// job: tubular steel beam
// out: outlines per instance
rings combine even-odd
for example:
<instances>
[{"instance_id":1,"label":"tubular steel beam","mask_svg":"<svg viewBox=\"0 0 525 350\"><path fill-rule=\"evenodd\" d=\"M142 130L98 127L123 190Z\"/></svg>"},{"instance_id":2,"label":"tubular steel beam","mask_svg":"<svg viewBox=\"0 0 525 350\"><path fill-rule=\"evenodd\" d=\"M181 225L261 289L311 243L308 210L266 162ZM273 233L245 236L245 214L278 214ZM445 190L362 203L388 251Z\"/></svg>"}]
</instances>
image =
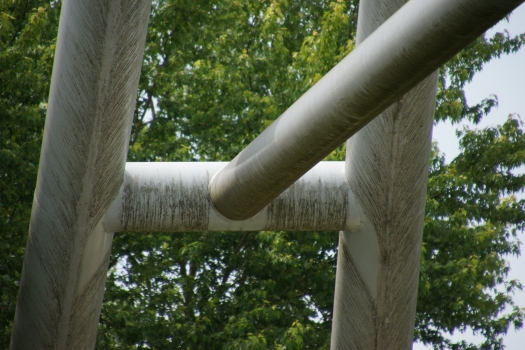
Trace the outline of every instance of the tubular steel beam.
<instances>
[{"instance_id":1,"label":"tubular steel beam","mask_svg":"<svg viewBox=\"0 0 525 350\"><path fill-rule=\"evenodd\" d=\"M232 220L244 220L253 216L328 154L449 59L466 45L521 4L524 0L411 0L335 67L238 155L235 159L212 179L209 190L212 201L219 212Z\"/></svg>"},{"instance_id":2,"label":"tubular steel beam","mask_svg":"<svg viewBox=\"0 0 525 350\"><path fill-rule=\"evenodd\" d=\"M362 225L361 213L349 188L344 171L344 162L322 162L317 165L255 216L245 221L233 221L223 217L212 206L207 189L211 176L228 164L227 163L213 162L200 162L178 163L130 163L126 165L125 179L119 194L109 209L103 222L106 231L111 232L131 231L140 232L150 231L165 232L240 231L283 230L289 231L336 230L357 231Z\"/></svg>"},{"instance_id":3,"label":"tubular steel beam","mask_svg":"<svg viewBox=\"0 0 525 350\"><path fill-rule=\"evenodd\" d=\"M331 345L331 349L411 349L413 343L421 244L424 217L425 199L437 85L436 71L353 136L347 143L346 168L349 183L363 209L365 225L358 231L340 233ZM365 38L408 0L360 0L356 45L366 44Z\"/></svg>"},{"instance_id":4,"label":"tubular steel beam","mask_svg":"<svg viewBox=\"0 0 525 350\"><path fill-rule=\"evenodd\" d=\"M46 122L37 183L34 199L24 264L11 341L11 349L94 349L113 234L103 230L101 221L108 207L117 195L124 176L124 170L149 17L150 2L139 0L84 0L80 1L65 1L62 8Z\"/></svg>"}]
</instances>

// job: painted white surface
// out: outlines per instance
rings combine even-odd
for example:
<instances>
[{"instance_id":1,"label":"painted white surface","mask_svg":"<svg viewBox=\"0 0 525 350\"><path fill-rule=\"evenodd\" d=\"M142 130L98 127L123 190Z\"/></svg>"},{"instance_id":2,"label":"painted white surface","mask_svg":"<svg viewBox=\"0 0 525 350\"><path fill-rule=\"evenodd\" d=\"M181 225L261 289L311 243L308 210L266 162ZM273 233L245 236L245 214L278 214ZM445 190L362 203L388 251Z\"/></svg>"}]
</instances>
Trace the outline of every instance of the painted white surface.
<instances>
[{"instance_id":1,"label":"painted white surface","mask_svg":"<svg viewBox=\"0 0 525 350\"><path fill-rule=\"evenodd\" d=\"M492 94L498 95L499 106L480 122L478 128L490 125L496 125L504 123L509 114L515 113L520 115L525 123L525 48L518 53L496 59L485 66L482 72L478 73L466 90L468 102L473 104ZM439 144L440 150L445 153L447 162L451 161L459 152L457 139L454 132L465 125L476 127L469 123L454 125L441 123L434 127L433 137ZM509 21L503 21L493 28L489 33L505 30L509 31L511 35L517 35L525 32L525 5L521 5L511 16ZM509 278L519 280L525 284L525 248L522 246L522 257L507 257L511 267ZM525 348L525 328L518 331L511 329L505 338L506 350L521 350ZM520 307L525 307L525 290L515 294L514 299ZM471 334L455 334L454 339L462 339L476 341L476 337ZM429 349L420 344L414 344L414 350L420 350ZM525 238L523 232L518 238L523 242Z\"/></svg>"},{"instance_id":2,"label":"painted white surface","mask_svg":"<svg viewBox=\"0 0 525 350\"><path fill-rule=\"evenodd\" d=\"M103 230L101 220L118 192L123 176L146 36L150 9L150 1L116 1L86 0L64 2L62 7L41 156L14 322L10 349L94 349L113 235Z\"/></svg>"},{"instance_id":3,"label":"painted white surface","mask_svg":"<svg viewBox=\"0 0 525 350\"><path fill-rule=\"evenodd\" d=\"M431 135L437 88L437 71L403 96L348 140L346 151L346 171L350 185L365 215L365 225L355 233L341 232L339 238L331 345L331 349L409 349L412 343L414 319L416 311L417 289L429 157L431 145ZM380 25L386 26L396 15L390 17L406 0L360 0L356 43L358 48L374 38ZM415 13L411 13L415 21L421 18ZM409 2L397 15L409 6Z\"/></svg>"},{"instance_id":4,"label":"painted white surface","mask_svg":"<svg viewBox=\"0 0 525 350\"><path fill-rule=\"evenodd\" d=\"M256 215L246 220L238 221L229 220L218 213L212 205L208 192L210 178L229 163L223 162L175 162L127 163L124 180L118 195L105 216L104 225L108 232L119 232L124 231L147 232L258 231L264 230L285 231L345 230L354 232L361 227L364 219L347 182L344 170L344 162L332 162L319 163Z\"/></svg>"}]
</instances>

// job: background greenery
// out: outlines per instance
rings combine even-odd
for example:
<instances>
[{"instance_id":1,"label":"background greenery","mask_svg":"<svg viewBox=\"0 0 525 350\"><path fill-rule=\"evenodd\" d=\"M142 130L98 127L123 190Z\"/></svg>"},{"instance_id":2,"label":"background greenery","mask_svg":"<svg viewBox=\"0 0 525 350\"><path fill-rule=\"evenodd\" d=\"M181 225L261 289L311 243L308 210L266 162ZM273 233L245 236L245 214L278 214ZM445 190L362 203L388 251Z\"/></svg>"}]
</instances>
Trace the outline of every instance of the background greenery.
<instances>
[{"instance_id":1,"label":"background greenery","mask_svg":"<svg viewBox=\"0 0 525 350\"><path fill-rule=\"evenodd\" d=\"M129 161L228 161L353 48L358 1L304 1L154 0L129 151ZM98 348L275 349L329 348L337 244L337 232L240 232L236 233L170 233L116 234L98 336ZM525 224L524 202L514 196L525 186L525 177L514 172L525 161L525 138L520 118L511 115L504 125L459 133L461 153L448 164L435 144L430 165L415 337L437 348L466 349L498 349L509 326L522 326L523 313L512 303L511 292L522 285L506 278L508 268L503 257L520 252L517 238ZM0 5L0 251L0 344L8 348L35 182L61 2L1 0ZM463 88L490 59L518 50L525 41L525 36L511 37L503 32L490 37L480 37L442 67L435 121L479 121L498 101L493 95L476 105L467 105ZM485 342L477 347L466 342L451 344L446 335L469 327L482 333ZM327 158L339 161L344 153L341 147Z\"/></svg>"}]
</instances>

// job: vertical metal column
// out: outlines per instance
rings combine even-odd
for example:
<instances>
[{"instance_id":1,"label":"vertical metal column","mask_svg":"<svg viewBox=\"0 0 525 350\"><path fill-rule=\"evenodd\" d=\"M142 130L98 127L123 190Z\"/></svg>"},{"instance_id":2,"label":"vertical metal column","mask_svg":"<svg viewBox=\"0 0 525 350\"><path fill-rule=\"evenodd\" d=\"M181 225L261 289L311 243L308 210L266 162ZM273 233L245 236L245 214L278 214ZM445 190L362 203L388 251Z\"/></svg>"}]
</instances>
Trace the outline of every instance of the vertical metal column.
<instances>
[{"instance_id":1,"label":"vertical metal column","mask_svg":"<svg viewBox=\"0 0 525 350\"><path fill-rule=\"evenodd\" d=\"M347 141L346 172L351 187L364 212L365 225L359 232L340 232L331 349L411 349L413 341L421 242L423 227L425 200L437 82L437 71L423 81ZM361 0L358 20L357 43L361 42L403 5L406 0Z\"/></svg>"},{"instance_id":2,"label":"vertical metal column","mask_svg":"<svg viewBox=\"0 0 525 350\"><path fill-rule=\"evenodd\" d=\"M149 17L150 2L138 0L84 0L64 2L61 15L45 131L23 270L10 349L75 349L94 348L113 234L103 231L101 220L109 206L118 193L123 176Z\"/></svg>"}]
</instances>

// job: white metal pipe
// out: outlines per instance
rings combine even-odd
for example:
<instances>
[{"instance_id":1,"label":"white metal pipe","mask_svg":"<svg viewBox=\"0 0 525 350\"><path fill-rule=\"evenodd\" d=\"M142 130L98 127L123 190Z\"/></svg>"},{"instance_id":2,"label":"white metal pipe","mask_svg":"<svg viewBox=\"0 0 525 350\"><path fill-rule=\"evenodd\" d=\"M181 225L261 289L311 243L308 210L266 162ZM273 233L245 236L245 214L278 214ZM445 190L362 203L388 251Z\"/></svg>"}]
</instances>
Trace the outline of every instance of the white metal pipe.
<instances>
[{"instance_id":1,"label":"white metal pipe","mask_svg":"<svg viewBox=\"0 0 525 350\"><path fill-rule=\"evenodd\" d=\"M19 294L10 349L94 349L113 234L103 229L101 219L118 192L122 182L150 11L150 2L139 0L84 0L63 2L62 7L42 150Z\"/></svg>"},{"instance_id":2,"label":"white metal pipe","mask_svg":"<svg viewBox=\"0 0 525 350\"><path fill-rule=\"evenodd\" d=\"M340 233L331 342L331 349L411 349L413 343L421 244L423 229L425 198L437 84L436 71L353 136L347 143L346 170L350 185L365 214L365 225L358 231ZM408 0L361 0L358 17L357 44L366 43L365 38Z\"/></svg>"},{"instance_id":3,"label":"white metal pipe","mask_svg":"<svg viewBox=\"0 0 525 350\"><path fill-rule=\"evenodd\" d=\"M344 172L344 162L321 162L313 168L293 185L252 218L242 221L235 221L225 218L214 209L208 194L208 186L211 176L228 164L217 162L196 162L178 163L127 163L124 182L117 197L109 209L103 221L105 229L110 232L133 231L137 232L152 231L162 232L227 231L294 230L298 231L327 230L340 230L355 231L363 225L361 213L348 186Z\"/></svg>"},{"instance_id":4,"label":"white metal pipe","mask_svg":"<svg viewBox=\"0 0 525 350\"><path fill-rule=\"evenodd\" d=\"M212 179L210 186L210 194L215 207L226 217L236 220L244 220L254 215L328 154L409 90L444 63L462 48L518 6L524 0L411 0L404 6L306 93L249 145L227 166Z\"/></svg>"}]
</instances>

